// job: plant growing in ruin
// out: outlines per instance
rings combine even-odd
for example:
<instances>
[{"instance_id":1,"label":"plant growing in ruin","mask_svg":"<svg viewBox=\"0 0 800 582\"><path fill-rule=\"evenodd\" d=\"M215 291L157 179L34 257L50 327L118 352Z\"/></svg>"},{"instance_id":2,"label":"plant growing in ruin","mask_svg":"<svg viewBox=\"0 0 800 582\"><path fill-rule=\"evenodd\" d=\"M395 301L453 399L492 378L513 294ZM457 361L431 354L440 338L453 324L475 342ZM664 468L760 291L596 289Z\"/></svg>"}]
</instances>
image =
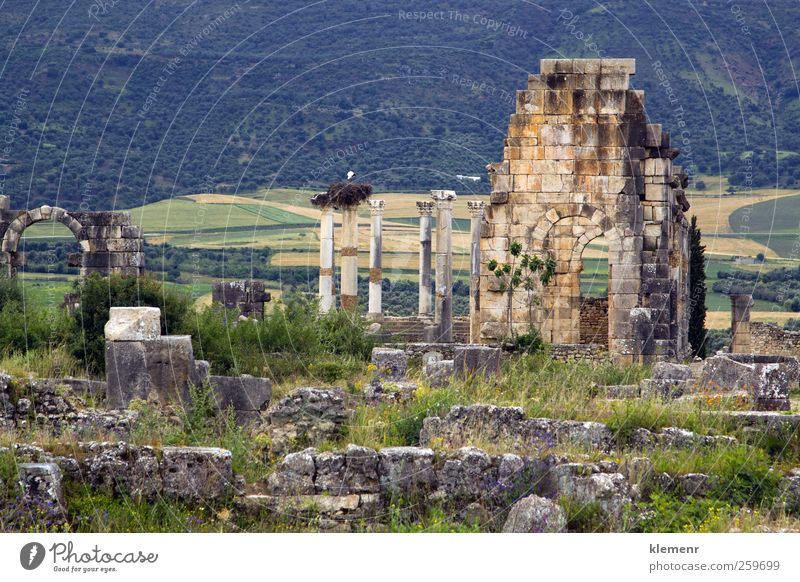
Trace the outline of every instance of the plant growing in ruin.
<instances>
[{"instance_id":1,"label":"plant growing in ruin","mask_svg":"<svg viewBox=\"0 0 800 582\"><path fill-rule=\"evenodd\" d=\"M513 328L513 303L516 291L520 289L526 291L526 298L529 311L529 328L533 331L533 307L540 302L536 292L538 285L548 285L555 273L556 262L551 257L543 258L523 252L522 244L518 242L512 242L509 249L511 258L509 262L501 263L494 259L490 260L487 264L488 270L493 273L499 281L499 290L508 295L507 310L507 322L512 338L516 338Z\"/></svg>"}]
</instances>

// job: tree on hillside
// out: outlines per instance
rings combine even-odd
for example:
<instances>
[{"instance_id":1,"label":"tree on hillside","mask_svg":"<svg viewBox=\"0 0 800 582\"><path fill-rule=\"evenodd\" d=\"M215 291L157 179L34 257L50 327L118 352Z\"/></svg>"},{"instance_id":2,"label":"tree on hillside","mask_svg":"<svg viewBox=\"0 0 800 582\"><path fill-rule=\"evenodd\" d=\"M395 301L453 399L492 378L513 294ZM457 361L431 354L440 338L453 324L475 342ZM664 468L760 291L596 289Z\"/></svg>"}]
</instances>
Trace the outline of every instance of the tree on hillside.
<instances>
[{"instance_id":1,"label":"tree on hillside","mask_svg":"<svg viewBox=\"0 0 800 582\"><path fill-rule=\"evenodd\" d=\"M689 327L688 334L693 356L704 358L706 354L706 347L705 343L707 331L705 327L706 311L705 298L706 300L705 265L704 251L706 247L702 243L702 233L697 227L697 217L692 215L689 229L690 245L689 285L690 289L689 314Z\"/></svg>"}]
</instances>

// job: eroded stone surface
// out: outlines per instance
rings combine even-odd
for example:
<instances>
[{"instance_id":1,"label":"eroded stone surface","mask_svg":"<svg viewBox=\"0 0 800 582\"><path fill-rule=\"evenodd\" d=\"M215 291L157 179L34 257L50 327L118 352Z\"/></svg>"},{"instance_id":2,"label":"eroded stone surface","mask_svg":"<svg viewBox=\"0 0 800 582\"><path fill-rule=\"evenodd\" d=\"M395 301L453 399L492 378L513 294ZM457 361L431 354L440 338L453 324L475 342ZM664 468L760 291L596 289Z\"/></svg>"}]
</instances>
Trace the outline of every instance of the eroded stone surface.
<instances>
[{"instance_id":1,"label":"eroded stone surface","mask_svg":"<svg viewBox=\"0 0 800 582\"><path fill-rule=\"evenodd\" d=\"M516 502L512 507L503 528L503 533L559 533L566 530L567 521L565 512L561 507L552 501L535 495L531 495Z\"/></svg>"},{"instance_id":2,"label":"eroded stone surface","mask_svg":"<svg viewBox=\"0 0 800 582\"><path fill-rule=\"evenodd\" d=\"M161 313L158 307L110 307L109 319L104 328L105 337L107 341L139 341L154 340L161 336Z\"/></svg>"}]
</instances>

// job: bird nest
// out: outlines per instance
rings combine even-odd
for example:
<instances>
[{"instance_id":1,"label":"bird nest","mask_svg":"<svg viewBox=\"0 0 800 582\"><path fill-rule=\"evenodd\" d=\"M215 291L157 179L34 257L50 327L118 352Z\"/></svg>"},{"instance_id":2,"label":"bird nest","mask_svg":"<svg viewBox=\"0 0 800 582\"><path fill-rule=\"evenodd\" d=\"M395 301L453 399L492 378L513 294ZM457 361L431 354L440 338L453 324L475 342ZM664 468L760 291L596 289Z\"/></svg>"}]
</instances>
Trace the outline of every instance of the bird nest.
<instances>
[{"instance_id":1,"label":"bird nest","mask_svg":"<svg viewBox=\"0 0 800 582\"><path fill-rule=\"evenodd\" d=\"M335 208L353 206L357 205L366 200L372 195L373 191L371 184L346 182L332 183L326 192L317 194L311 198L312 205L320 207L331 206Z\"/></svg>"}]
</instances>

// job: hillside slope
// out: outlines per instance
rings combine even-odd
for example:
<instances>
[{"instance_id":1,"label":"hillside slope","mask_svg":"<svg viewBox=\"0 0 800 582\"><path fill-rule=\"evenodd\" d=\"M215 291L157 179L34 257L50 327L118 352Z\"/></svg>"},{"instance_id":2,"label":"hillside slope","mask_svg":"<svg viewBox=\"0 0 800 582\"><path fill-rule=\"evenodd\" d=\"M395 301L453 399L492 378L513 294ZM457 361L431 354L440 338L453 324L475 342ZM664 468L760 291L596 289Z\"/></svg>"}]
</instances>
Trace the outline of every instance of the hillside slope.
<instances>
[{"instance_id":1,"label":"hillside slope","mask_svg":"<svg viewBox=\"0 0 800 582\"><path fill-rule=\"evenodd\" d=\"M555 2L453 0L435 3L361 0L258 2L163 0L141 3L44 0L35 4L16 0L4 3L0 23L0 89L6 98L0 101L0 193L11 195L15 207L47 202L89 208L129 207L188 192L251 190L272 185L315 188L353 168L380 189L424 190L432 187L483 190L486 182L461 184L454 174L484 175L484 164L499 159L515 90L525 87L527 74L537 70L539 58L556 56L622 56L638 58L635 86L646 90L649 117L672 129L684 163L708 174L728 173L739 187L800 182L800 107L791 55L797 53L800 5L791 0L735 6L725 0L658 2L628 0Z\"/></svg>"}]
</instances>

